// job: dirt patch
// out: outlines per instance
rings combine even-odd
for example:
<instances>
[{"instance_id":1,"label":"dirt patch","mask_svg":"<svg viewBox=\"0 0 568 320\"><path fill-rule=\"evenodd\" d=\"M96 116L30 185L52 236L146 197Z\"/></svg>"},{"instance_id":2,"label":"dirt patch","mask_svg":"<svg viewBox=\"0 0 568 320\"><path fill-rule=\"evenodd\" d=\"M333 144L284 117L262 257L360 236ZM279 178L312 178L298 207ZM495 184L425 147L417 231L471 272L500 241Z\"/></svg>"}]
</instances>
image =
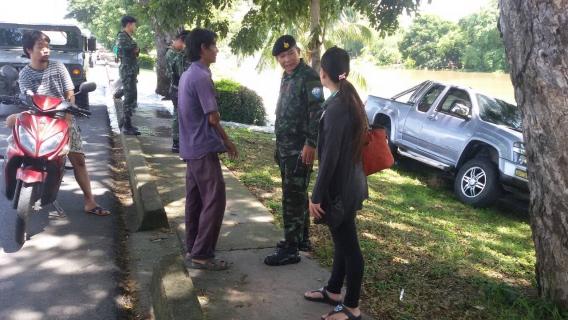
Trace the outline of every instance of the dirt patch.
<instances>
[{"instance_id":1,"label":"dirt patch","mask_svg":"<svg viewBox=\"0 0 568 320\"><path fill-rule=\"evenodd\" d=\"M127 319L127 320L148 318L150 317L142 317L135 308L136 292L129 274L129 253L126 241L130 232L126 222L125 208L129 206L132 207L132 201L133 197L131 192L126 165L123 149L118 136L111 134L109 137L111 165L111 175L114 182L114 186L113 193L116 198L116 205L112 212L116 216L118 224L118 230L116 242L117 258L117 264L120 269L117 274L118 292L119 297L116 299L119 312L118 319Z\"/></svg>"}]
</instances>

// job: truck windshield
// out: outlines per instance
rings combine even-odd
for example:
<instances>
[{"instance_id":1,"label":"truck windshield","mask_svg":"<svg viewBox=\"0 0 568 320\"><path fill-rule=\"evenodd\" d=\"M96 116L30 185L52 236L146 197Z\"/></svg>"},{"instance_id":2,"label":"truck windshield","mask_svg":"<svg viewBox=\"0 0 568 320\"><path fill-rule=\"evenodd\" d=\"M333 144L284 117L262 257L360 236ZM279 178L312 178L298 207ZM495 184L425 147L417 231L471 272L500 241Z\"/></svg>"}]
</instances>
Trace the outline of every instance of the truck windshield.
<instances>
[{"instance_id":1,"label":"truck windshield","mask_svg":"<svg viewBox=\"0 0 568 320\"><path fill-rule=\"evenodd\" d=\"M516 106L508 103L504 101L480 94L478 94L477 98L479 106L479 112L480 118L484 121L498 125L506 126L517 131L522 132L521 123L521 118L519 110Z\"/></svg>"},{"instance_id":2,"label":"truck windshield","mask_svg":"<svg viewBox=\"0 0 568 320\"><path fill-rule=\"evenodd\" d=\"M59 31L49 30L43 30L41 31L50 38L50 48L53 50L80 50L80 34L72 30ZM22 28L0 28L0 47L9 48L15 48L22 49L22 38L24 33L31 30Z\"/></svg>"}]
</instances>

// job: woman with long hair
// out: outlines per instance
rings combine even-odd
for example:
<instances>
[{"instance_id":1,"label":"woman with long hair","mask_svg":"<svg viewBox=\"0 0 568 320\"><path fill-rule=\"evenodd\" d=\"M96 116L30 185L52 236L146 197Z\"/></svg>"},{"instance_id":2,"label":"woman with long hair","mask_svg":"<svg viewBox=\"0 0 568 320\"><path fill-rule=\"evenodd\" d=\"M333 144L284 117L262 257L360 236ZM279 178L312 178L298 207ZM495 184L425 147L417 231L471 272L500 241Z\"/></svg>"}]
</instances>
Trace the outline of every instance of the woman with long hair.
<instances>
[{"instance_id":1,"label":"woman with long hair","mask_svg":"<svg viewBox=\"0 0 568 320\"><path fill-rule=\"evenodd\" d=\"M350 70L350 58L345 50L333 46L322 55L320 75L321 83L332 92L323 105L324 112L320 121L318 145L318 154L319 164L318 175L309 204L310 213L315 219L328 225L334 244L334 253L332 274L326 286L317 290L306 292L304 296L307 300L337 305L330 313L323 315L322 319L332 320L361 319L361 312L359 308L360 293L364 267L364 262L357 235L355 219L356 212L362 208L362 203L368 196L368 188L365 174L362 167L362 152L364 147L367 121L363 103L353 85L347 80ZM340 291L346 279L346 293L343 300Z\"/></svg>"}]
</instances>

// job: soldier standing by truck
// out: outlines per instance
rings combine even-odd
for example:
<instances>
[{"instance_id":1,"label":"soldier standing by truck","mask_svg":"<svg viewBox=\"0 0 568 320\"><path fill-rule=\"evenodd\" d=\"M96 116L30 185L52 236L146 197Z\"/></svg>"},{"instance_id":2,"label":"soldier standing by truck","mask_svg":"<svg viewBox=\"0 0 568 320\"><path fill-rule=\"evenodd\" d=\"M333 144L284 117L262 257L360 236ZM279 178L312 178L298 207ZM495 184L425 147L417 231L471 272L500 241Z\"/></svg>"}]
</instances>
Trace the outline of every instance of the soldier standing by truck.
<instances>
[{"instance_id":1,"label":"soldier standing by truck","mask_svg":"<svg viewBox=\"0 0 568 320\"><path fill-rule=\"evenodd\" d=\"M177 35L174 39L171 46L166 54L166 71L170 78L170 85L169 92L174 107L173 111L172 134L173 143L172 148L172 153L179 153L179 135L178 110L178 87L181 76L188 68L191 64L184 51L184 42L189 31L185 30Z\"/></svg>"},{"instance_id":2,"label":"soldier standing by truck","mask_svg":"<svg viewBox=\"0 0 568 320\"><path fill-rule=\"evenodd\" d=\"M121 20L123 31L119 32L117 36L116 44L118 55L120 59L119 74L123 84L124 95L123 104L124 115L123 118L123 134L130 135L139 135L140 133L136 127L132 126L131 119L132 113L137 106L137 76L139 72L139 68L137 60L140 50L136 42L132 39L132 35L136 30L136 19L131 16L123 16Z\"/></svg>"},{"instance_id":3,"label":"soldier standing by truck","mask_svg":"<svg viewBox=\"0 0 568 320\"><path fill-rule=\"evenodd\" d=\"M265 264L276 266L297 263L301 260L298 250L307 251L311 249L311 244L309 236L309 224L310 220L307 191L317 143L319 122L322 112L321 106L324 100L321 81L317 72L306 64L300 57L300 50L296 45L295 39L288 34L279 38L274 44L272 53L284 70L281 82L279 98L277 103L275 129L276 139L275 159L281 170L282 184L282 205L285 239L277 244L280 249L265 258Z\"/></svg>"}]
</instances>

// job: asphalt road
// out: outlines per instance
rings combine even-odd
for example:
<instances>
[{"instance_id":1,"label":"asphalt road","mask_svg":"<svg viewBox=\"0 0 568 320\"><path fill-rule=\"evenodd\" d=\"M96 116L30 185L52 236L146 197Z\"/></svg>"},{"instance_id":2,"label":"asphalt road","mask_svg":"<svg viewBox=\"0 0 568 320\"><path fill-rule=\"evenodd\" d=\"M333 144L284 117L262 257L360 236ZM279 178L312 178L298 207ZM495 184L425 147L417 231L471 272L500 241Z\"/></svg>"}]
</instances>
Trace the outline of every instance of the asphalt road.
<instances>
[{"instance_id":1,"label":"asphalt road","mask_svg":"<svg viewBox=\"0 0 568 320\"><path fill-rule=\"evenodd\" d=\"M117 303L118 299L116 275L119 270L116 264L115 246L117 230L117 219L115 215L101 217L84 213L84 198L71 170L67 170L57 199L67 216L61 219L51 204L33 213L28 233L30 237L22 247L14 241L15 211L4 194L0 195L0 319L116 319L118 312ZM92 188L97 202L103 207L111 208L115 206L112 194L112 180L110 175L109 142L109 122L104 101L105 81L97 81L99 87L96 92L90 93L92 118L78 117ZM0 105L0 151L4 154L7 145L6 139L10 133L4 122L6 116L19 110L15 107Z\"/></svg>"}]
</instances>

